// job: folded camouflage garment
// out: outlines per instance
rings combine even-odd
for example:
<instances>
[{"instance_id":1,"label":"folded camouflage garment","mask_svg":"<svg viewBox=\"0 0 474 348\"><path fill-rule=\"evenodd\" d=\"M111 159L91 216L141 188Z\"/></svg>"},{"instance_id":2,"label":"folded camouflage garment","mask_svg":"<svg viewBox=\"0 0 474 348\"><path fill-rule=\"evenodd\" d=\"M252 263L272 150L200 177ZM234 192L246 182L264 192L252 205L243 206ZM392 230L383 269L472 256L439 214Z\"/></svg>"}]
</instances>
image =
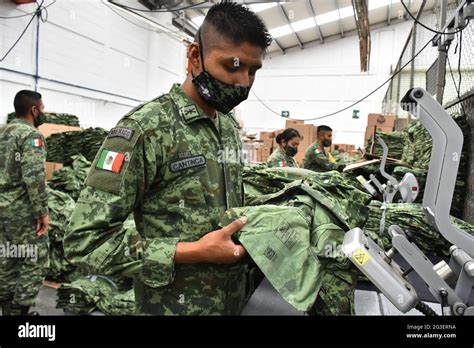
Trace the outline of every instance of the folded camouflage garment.
<instances>
[{"instance_id":1,"label":"folded camouflage garment","mask_svg":"<svg viewBox=\"0 0 474 348\"><path fill-rule=\"evenodd\" d=\"M47 154L47 161L51 162L68 163L72 162L71 157L75 155L81 154L89 161L93 161L97 153L108 134L107 130L100 128L90 128L80 131L75 131L56 133L46 138Z\"/></svg>"},{"instance_id":2,"label":"folded camouflage garment","mask_svg":"<svg viewBox=\"0 0 474 348\"><path fill-rule=\"evenodd\" d=\"M58 298L57 307L76 314L89 314L98 309L107 315L132 315L136 314L134 291L130 287L127 289L121 289L109 278L102 276L86 276L78 279L70 283L64 284L58 289Z\"/></svg>"},{"instance_id":3,"label":"folded camouflage garment","mask_svg":"<svg viewBox=\"0 0 474 348\"><path fill-rule=\"evenodd\" d=\"M45 123L56 124L79 127L79 121L77 116L69 114L61 113L45 113L46 119ZM16 114L17 113L13 112L7 115L7 123L10 123L15 117L16 119Z\"/></svg>"},{"instance_id":4,"label":"folded camouflage garment","mask_svg":"<svg viewBox=\"0 0 474 348\"><path fill-rule=\"evenodd\" d=\"M331 180L331 176L322 176L319 172L317 177L309 178L312 174L305 170L287 171L274 171L270 169L257 169L258 173L247 172L245 176L246 207L229 209L220 221L223 226L243 215L247 216L248 222L236 236L253 260L284 299L298 310L306 311L312 314L332 315L353 313L354 289L357 272L350 262L341 251L341 245L345 232L361 218L346 211L345 206L351 206L347 200L340 204L337 197L343 192L354 199L365 200L368 196L344 185L342 176L337 176ZM284 185L276 193L258 194L258 187L273 190ZM267 186L263 184L266 180L273 181L275 185ZM301 175L305 176L305 180L292 180ZM326 186L320 193L317 189L321 184ZM249 195L248 187L253 190ZM317 182L324 177L322 183ZM362 204L356 208L364 208ZM351 204L358 205L354 200Z\"/></svg>"},{"instance_id":5,"label":"folded camouflage garment","mask_svg":"<svg viewBox=\"0 0 474 348\"><path fill-rule=\"evenodd\" d=\"M53 189L61 191L72 197L75 202L77 200L82 189L91 164L84 156L80 155L71 156L72 163L54 172L53 177L48 184Z\"/></svg>"},{"instance_id":6,"label":"folded camouflage garment","mask_svg":"<svg viewBox=\"0 0 474 348\"><path fill-rule=\"evenodd\" d=\"M390 225L398 225L404 230L410 230L414 239L415 244L424 252L430 254L448 256L451 244L437 231L433 229L426 219L421 205L414 203L393 203L387 205L385 220L385 232ZM381 203L374 200L369 206L369 213L367 222L364 227L365 233L387 251L391 247L391 241L386 232L383 237L379 235L380 220L382 216ZM474 227L468 223L455 217L451 217L451 222L456 226L474 236Z\"/></svg>"},{"instance_id":7,"label":"folded camouflage garment","mask_svg":"<svg viewBox=\"0 0 474 348\"><path fill-rule=\"evenodd\" d=\"M50 244L49 243L50 265L46 277L51 280L58 281L63 281L75 268L65 257L62 241L70 216L74 209L75 204L73 199L68 195L55 189L48 188L48 203L50 222L48 233Z\"/></svg>"}]
</instances>

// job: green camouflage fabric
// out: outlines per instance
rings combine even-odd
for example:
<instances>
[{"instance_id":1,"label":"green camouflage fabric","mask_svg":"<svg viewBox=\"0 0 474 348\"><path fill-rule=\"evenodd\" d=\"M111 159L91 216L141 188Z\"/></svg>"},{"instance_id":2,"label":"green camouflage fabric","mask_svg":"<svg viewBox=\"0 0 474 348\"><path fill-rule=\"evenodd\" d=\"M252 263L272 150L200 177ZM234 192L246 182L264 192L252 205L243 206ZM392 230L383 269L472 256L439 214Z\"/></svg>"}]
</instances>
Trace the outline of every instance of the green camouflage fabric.
<instances>
[{"instance_id":1,"label":"green camouflage fabric","mask_svg":"<svg viewBox=\"0 0 474 348\"><path fill-rule=\"evenodd\" d=\"M319 203L306 195L296 195L290 206L266 205L230 209L223 219L222 226L244 215L248 217L248 222L237 235L238 239L267 278L284 299L298 310L324 315L353 314L354 285L356 272L349 261L339 250L345 231L338 225L339 221ZM318 296L323 296L316 307L315 303Z\"/></svg>"},{"instance_id":2,"label":"green camouflage fabric","mask_svg":"<svg viewBox=\"0 0 474 348\"><path fill-rule=\"evenodd\" d=\"M52 124L56 124L79 127L79 120L77 116L69 114L61 113L57 113L47 112L49 113L45 113L46 119L45 123ZM16 114L17 113L13 112L7 115L7 123L9 123L15 119L16 118Z\"/></svg>"},{"instance_id":3,"label":"green camouflage fabric","mask_svg":"<svg viewBox=\"0 0 474 348\"><path fill-rule=\"evenodd\" d=\"M385 220L385 232L390 225L398 225L404 230L410 230L415 244L425 253L436 255L449 256L449 248L451 245L440 233L433 229L426 219L423 210L422 205L414 203L392 203L387 205ZM386 232L382 238L379 234L380 221L382 214L381 207L381 203L377 201L373 201L369 206L369 214L368 219L364 227L365 233L387 251L391 246L391 241ZM457 218L451 216L451 221L454 225L472 235L474 235L474 227L466 222Z\"/></svg>"},{"instance_id":4,"label":"green camouflage fabric","mask_svg":"<svg viewBox=\"0 0 474 348\"><path fill-rule=\"evenodd\" d=\"M62 282L69 279L69 277L74 271L76 267L71 264L64 256L63 242L63 237L66 230L69 219L74 209L75 203L73 199L68 195L60 191L55 190L48 188L48 204L50 219L50 223L48 233L50 243L49 244L49 252L50 264L45 278L58 282Z\"/></svg>"},{"instance_id":5,"label":"green camouflage fabric","mask_svg":"<svg viewBox=\"0 0 474 348\"><path fill-rule=\"evenodd\" d=\"M351 228L363 225L367 218L367 210L366 206L372 199L371 195L354 186L354 181L350 178L336 171L324 172L315 172L300 168L266 168L262 166L245 165L243 174L245 193L245 205L252 205L261 204L262 200L265 200L268 194L274 194L285 188L286 184L294 182L296 180L301 180L312 189L313 195L318 195L314 198L321 201L329 209L340 215L342 219L346 221Z\"/></svg>"},{"instance_id":6,"label":"green camouflage fabric","mask_svg":"<svg viewBox=\"0 0 474 348\"><path fill-rule=\"evenodd\" d=\"M26 121L17 118L7 125L0 127L0 217L4 221L8 221L15 217L22 225L25 219L31 220L48 213L45 177L45 162L46 152L43 136L34 126ZM8 222L9 226L15 222Z\"/></svg>"},{"instance_id":7,"label":"green camouflage fabric","mask_svg":"<svg viewBox=\"0 0 474 348\"><path fill-rule=\"evenodd\" d=\"M337 162L333 163L329 160L325 150L320 148L319 143L315 142L309 146L304 156L303 161L303 168L311 170L317 172L324 172L334 170L338 170L341 166L341 164Z\"/></svg>"},{"instance_id":8,"label":"green camouflage fabric","mask_svg":"<svg viewBox=\"0 0 474 348\"><path fill-rule=\"evenodd\" d=\"M269 157L266 162L269 167L298 167L296 160L292 157L288 156L283 149L279 147L279 148L274 151Z\"/></svg>"},{"instance_id":9,"label":"green camouflage fabric","mask_svg":"<svg viewBox=\"0 0 474 348\"><path fill-rule=\"evenodd\" d=\"M406 138L406 133L402 132L395 131L391 133L383 133L381 132L376 134L387 144L388 150L388 157L396 159L401 160L404 153L404 150ZM374 144L373 154L380 156L384 155L383 154L383 150L380 144L375 140L375 146ZM372 146L373 138L374 137L370 137L366 146L365 151L369 154Z\"/></svg>"},{"instance_id":10,"label":"green camouflage fabric","mask_svg":"<svg viewBox=\"0 0 474 348\"><path fill-rule=\"evenodd\" d=\"M44 278L46 269L48 265L48 241L47 237L38 238L36 230L37 218L48 213L48 206L45 179L45 159L46 153L43 137L33 125L21 119L17 118L7 125L0 127L0 294L0 303L27 306L33 305Z\"/></svg>"},{"instance_id":11,"label":"green camouflage fabric","mask_svg":"<svg viewBox=\"0 0 474 348\"><path fill-rule=\"evenodd\" d=\"M72 163L54 172L52 178L47 185L56 190L58 190L67 194L75 201L79 198L80 193L84 186L91 164L84 156L80 155L71 156Z\"/></svg>"},{"instance_id":12,"label":"green camouflage fabric","mask_svg":"<svg viewBox=\"0 0 474 348\"><path fill-rule=\"evenodd\" d=\"M80 131L73 131L57 133L51 135L46 139L48 148L48 152L47 161L68 164L72 162L75 155L81 154L89 161L93 160L106 137L108 133L105 129L99 128L90 128Z\"/></svg>"},{"instance_id":13,"label":"green camouflage fabric","mask_svg":"<svg viewBox=\"0 0 474 348\"><path fill-rule=\"evenodd\" d=\"M426 129L418 122L411 122L404 131L406 139L403 151L402 161L410 165L416 171L428 170L432 151L432 140L430 135ZM454 114L452 116L454 120L460 128L464 136L464 141L459 166L456 184L452 202L451 215L459 218L463 218L464 206L466 199L466 184L468 176L470 143L470 128L468 124L466 115ZM417 176L417 179L422 182L426 181L426 174L423 176ZM418 201L422 201L422 195L419 195Z\"/></svg>"},{"instance_id":14,"label":"green camouflage fabric","mask_svg":"<svg viewBox=\"0 0 474 348\"><path fill-rule=\"evenodd\" d=\"M107 277L91 275L77 279L70 283L62 284L58 291L58 297L57 308L60 308L71 313L82 315L91 313L98 310L107 315L135 315L136 311L135 298L133 289L123 290L117 287L113 280Z\"/></svg>"},{"instance_id":15,"label":"green camouflage fabric","mask_svg":"<svg viewBox=\"0 0 474 348\"><path fill-rule=\"evenodd\" d=\"M209 232L218 229L220 215L230 208L243 205L243 195L241 151L242 147L238 132L238 124L231 114L218 114L220 129L216 129L213 121L175 84L169 93L137 107L122 118L116 128L112 129L93 162L86 184L78 200L63 242L66 255L73 263L90 269L92 274L101 274L109 268L110 255L123 247L123 222L133 212L137 232L124 257L134 260L121 265L122 273L134 276L134 287L139 313L164 315L212 315L240 313L247 297L246 290L248 267L246 259L230 265L212 264L174 264L174 256L177 243L197 240ZM124 159L118 172L102 169L101 158L107 151L112 152Z\"/></svg>"}]
</instances>

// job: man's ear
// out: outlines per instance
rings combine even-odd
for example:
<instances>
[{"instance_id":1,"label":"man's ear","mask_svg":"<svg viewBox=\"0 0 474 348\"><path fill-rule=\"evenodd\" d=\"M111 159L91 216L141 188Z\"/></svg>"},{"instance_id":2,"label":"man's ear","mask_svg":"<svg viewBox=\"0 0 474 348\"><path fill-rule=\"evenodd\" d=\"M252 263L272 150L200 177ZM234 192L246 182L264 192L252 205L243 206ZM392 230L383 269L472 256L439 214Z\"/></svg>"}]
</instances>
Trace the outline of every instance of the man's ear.
<instances>
[{"instance_id":1,"label":"man's ear","mask_svg":"<svg viewBox=\"0 0 474 348\"><path fill-rule=\"evenodd\" d=\"M199 50L199 44L195 42L192 42L188 47L188 59L192 66L194 71L198 73L201 69L201 66Z\"/></svg>"}]
</instances>

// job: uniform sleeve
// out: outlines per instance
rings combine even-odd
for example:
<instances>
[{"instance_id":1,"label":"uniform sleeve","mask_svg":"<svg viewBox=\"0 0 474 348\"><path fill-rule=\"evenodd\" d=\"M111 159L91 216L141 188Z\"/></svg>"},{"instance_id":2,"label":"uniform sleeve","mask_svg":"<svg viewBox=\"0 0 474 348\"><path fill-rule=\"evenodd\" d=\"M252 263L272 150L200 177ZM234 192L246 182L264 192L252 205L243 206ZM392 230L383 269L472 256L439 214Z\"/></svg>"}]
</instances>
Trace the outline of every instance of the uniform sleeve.
<instances>
[{"instance_id":1,"label":"uniform sleeve","mask_svg":"<svg viewBox=\"0 0 474 348\"><path fill-rule=\"evenodd\" d=\"M20 157L22 181L25 183L29 198L32 204L33 213L38 217L48 214L48 205L46 188L45 167L46 154L44 138L39 132L32 132L22 144L22 152Z\"/></svg>"},{"instance_id":2,"label":"uniform sleeve","mask_svg":"<svg viewBox=\"0 0 474 348\"><path fill-rule=\"evenodd\" d=\"M273 152L268 158L266 162L268 167L279 167L281 166L281 162L283 162L286 160L277 152Z\"/></svg>"},{"instance_id":3,"label":"uniform sleeve","mask_svg":"<svg viewBox=\"0 0 474 348\"><path fill-rule=\"evenodd\" d=\"M321 171L321 170L325 171L338 170L339 165L336 163L331 163L323 153L318 153L320 154L315 153L315 149L306 155L305 157L304 164L305 169Z\"/></svg>"},{"instance_id":4,"label":"uniform sleeve","mask_svg":"<svg viewBox=\"0 0 474 348\"><path fill-rule=\"evenodd\" d=\"M120 121L115 133L123 136L110 136L105 140L92 165L84 188L81 193L70 221L63 243L66 256L73 263L85 268L93 273L108 274L119 272L124 275L140 277L145 284L154 287L162 286L172 282L174 273L174 256L179 238L164 237L156 238L146 238L135 229L127 231L123 223L141 203L148 186L155 176L157 168L161 165L162 153L160 149L153 146L135 121Z\"/></svg>"}]
</instances>

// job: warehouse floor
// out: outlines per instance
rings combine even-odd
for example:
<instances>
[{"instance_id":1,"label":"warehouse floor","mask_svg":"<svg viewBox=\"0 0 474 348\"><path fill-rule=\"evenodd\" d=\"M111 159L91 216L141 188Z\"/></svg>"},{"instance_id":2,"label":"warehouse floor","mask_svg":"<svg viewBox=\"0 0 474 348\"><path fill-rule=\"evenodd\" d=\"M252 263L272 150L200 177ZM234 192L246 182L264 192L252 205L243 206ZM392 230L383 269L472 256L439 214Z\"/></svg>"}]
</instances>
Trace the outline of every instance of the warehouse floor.
<instances>
[{"instance_id":1,"label":"warehouse floor","mask_svg":"<svg viewBox=\"0 0 474 348\"><path fill-rule=\"evenodd\" d=\"M297 311L282 299L269 282L265 279L257 289L244 309L242 315L246 316L253 315L261 315L265 316L280 315L302 316L304 313ZM355 295L355 309L357 315L402 315L386 298L385 296L375 291L367 290L356 290ZM31 309L36 311L41 315L71 315L56 307L57 295L56 290L48 287L43 287L38 296L36 306ZM427 304L440 315L440 307L438 304L429 303ZM419 311L413 310L406 315L420 315ZM91 315L103 315L101 312L97 311Z\"/></svg>"}]
</instances>

